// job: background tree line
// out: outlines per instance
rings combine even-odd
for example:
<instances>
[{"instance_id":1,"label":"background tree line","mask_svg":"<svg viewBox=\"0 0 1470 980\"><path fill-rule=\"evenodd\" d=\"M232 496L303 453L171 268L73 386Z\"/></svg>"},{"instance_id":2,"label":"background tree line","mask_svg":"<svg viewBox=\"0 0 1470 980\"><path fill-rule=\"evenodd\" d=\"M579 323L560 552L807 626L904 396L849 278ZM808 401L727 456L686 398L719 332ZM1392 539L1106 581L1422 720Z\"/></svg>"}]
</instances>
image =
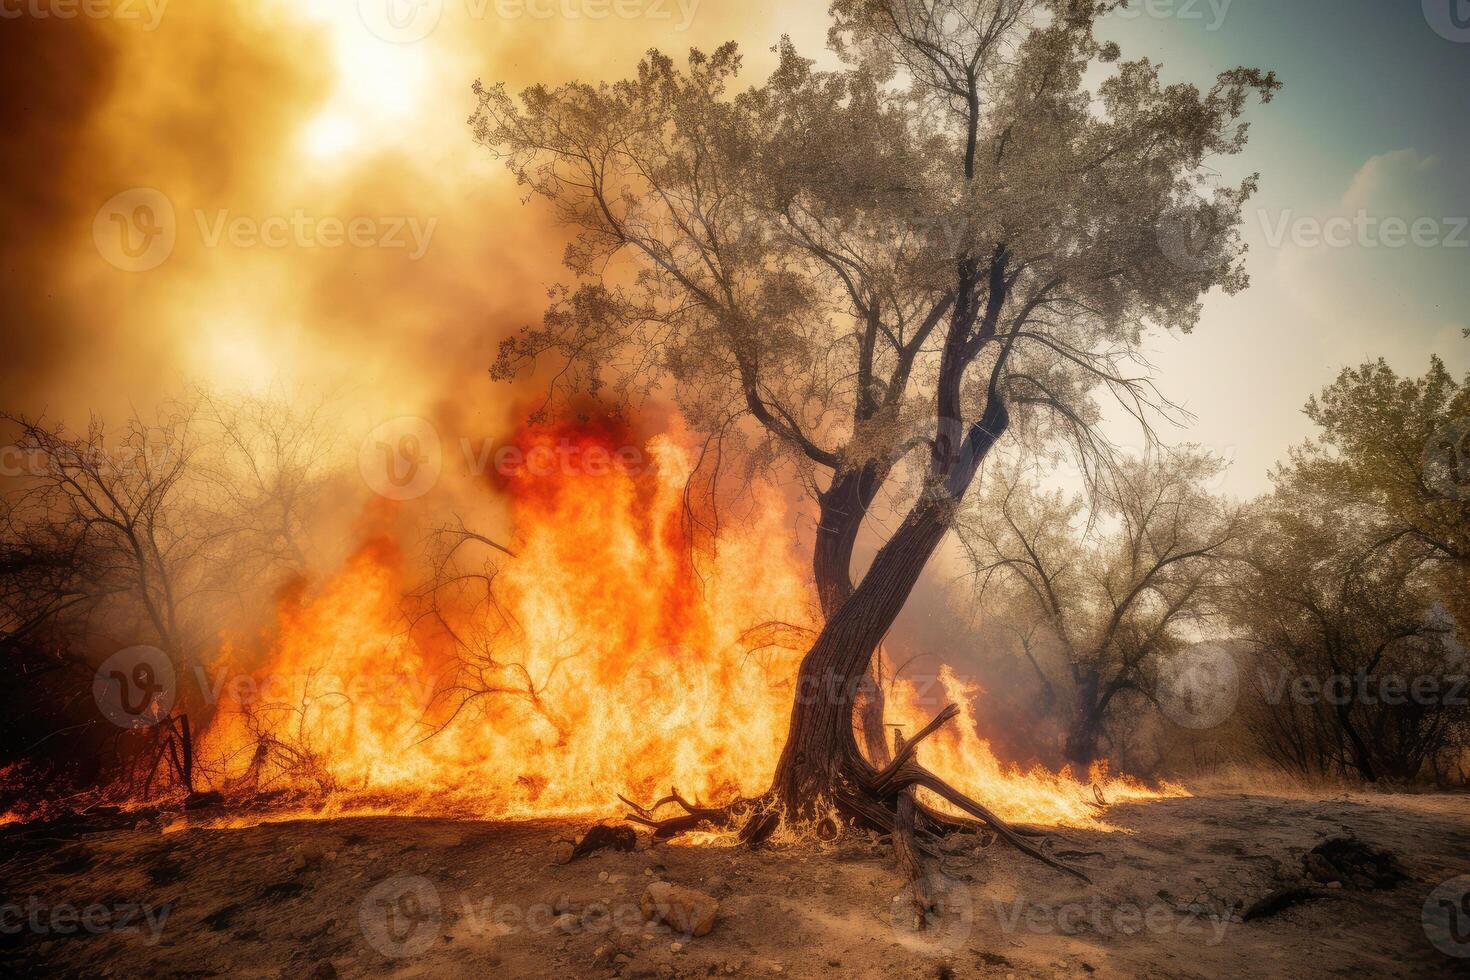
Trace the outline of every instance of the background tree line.
<instances>
[{"instance_id":1,"label":"background tree line","mask_svg":"<svg viewBox=\"0 0 1470 980\"><path fill-rule=\"evenodd\" d=\"M193 735L211 708L197 679L216 654L222 633L256 623L278 587L306 570L311 537L322 523L324 495L338 468L325 403L280 395L223 398L202 388L111 425L94 416L78 429L46 416L0 413L5 448L4 493L0 498L0 661L10 682L0 696L4 752L0 754L0 809L8 792L59 793L120 779L135 789L165 783L194 789ZM153 725L121 726L102 716L92 698L94 675L111 654L137 645L157 648L175 679L153 710L139 715Z\"/></svg>"},{"instance_id":2,"label":"background tree line","mask_svg":"<svg viewBox=\"0 0 1470 980\"><path fill-rule=\"evenodd\" d=\"M1300 778L1464 782L1470 733L1465 645L1470 576L1466 559L1470 517L1470 379L1457 380L1437 357L1421 377L1401 377L1382 360L1345 370L1304 408L1319 431L1273 470L1273 492L1245 505L1227 501L1210 490L1224 463L1194 446L1122 460L1088 498L1046 487L1046 473L1014 463L995 467L959 530L983 617L1004 627L997 635L1036 685L1035 714L1053 727L1056 757L1081 768L1106 757L1119 766L1161 773L1199 767L1175 749L1207 736L1235 762L1267 761ZM1195 693L1234 700L1227 724L1208 734L1181 729L1160 699L1179 696L1178 677L1164 676L1209 643L1219 645L1236 669L1232 691Z\"/></svg>"}]
</instances>

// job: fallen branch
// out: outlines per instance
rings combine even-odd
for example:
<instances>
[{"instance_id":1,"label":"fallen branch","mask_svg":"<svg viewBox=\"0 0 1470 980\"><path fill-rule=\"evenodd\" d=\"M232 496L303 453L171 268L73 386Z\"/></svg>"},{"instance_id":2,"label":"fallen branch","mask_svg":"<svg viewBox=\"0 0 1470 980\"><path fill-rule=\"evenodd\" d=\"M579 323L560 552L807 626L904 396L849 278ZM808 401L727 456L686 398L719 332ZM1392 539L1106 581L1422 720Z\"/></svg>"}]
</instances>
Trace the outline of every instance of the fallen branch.
<instances>
[{"instance_id":1,"label":"fallen branch","mask_svg":"<svg viewBox=\"0 0 1470 980\"><path fill-rule=\"evenodd\" d=\"M1053 858L1034 846L1014 831L1002 820L982 805L970 799L931 773L923 770L915 783L931 791L956 807L978 818L992 828L999 836L1018 850L1054 868L1091 884L1091 878L1080 870Z\"/></svg>"},{"instance_id":2,"label":"fallen branch","mask_svg":"<svg viewBox=\"0 0 1470 980\"><path fill-rule=\"evenodd\" d=\"M959 709L957 705L950 704L916 734L912 740L904 742L900 733L895 732L895 744L903 746L902 750L896 751L893 760L874 777L874 786L881 788L891 783L899 774L914 755L920 742L932 734L940 727L958 715Z\"/></svg>"},{"instance_id":3,"label":"fallen branch","mask_svg":"<svg viewBox=\"0 0 1470 980\"><path fill-rule=\"evenodd\" d=\"M913 925L915 929L922 929L937 909L937 901L929 887L928 875L924 865L924 852L917 840L917 811L912 789L906 789L900 792L897 804L892 839L900 870L904 873L911 891L911 900L914 914ZM894 731L894 748L895 760L911 755L912 751L907 751L902 733ZM938 726L931 724L929 731Z\"/></svg>"},{"instance_id":4,"label":"fallen branch","mask_svg":"<svg viewBox=\"0 0 1470 980\"><path fill-rule=\"evenodd\" d=\"M914 761L918 744L960 713L953 703L940 712L909 741L896 734L894 760L875 773L858 754L852 760L852 772L833 781L825 799L832 809L806 813L835 834L838 830L828 814L832 811L849 825L888 836L898 853L899 862L914 886L914 908L923 920L936 908L934 897L927 889L924 858L942 861L956 852L945 841L953 833L974 836L984 847L997 838L1040 862L1090 884L1090 876L1045 852L1038 841L1048 834L1030 827L1012 826ZM731 827L742 820L738 840L751 847L760 845L781 826L782 819L793 807L775 787L759 798L743 799L722 807L705 807L685 800L676 790L647 808L619 794L619 798L632 810L624 819L651 829L656 839L667 839L693 830ZM917 787L927 789L966 815L955 816L926 807L914 796ZM679 807L683 814L659 818L655 812L671 804Z\"/></svg>"},{"instance_id":5,"label":"fallen branch","mask_svg":"<svg viewBox=\"0 0 1470 980\"><path fill-rule=\"evenodd\" d=\"M579 841L575 842L564 863L568 863L603 849L611 849L623 852L633 851L636 847L636 833L629 827L612 827L599 824L590 828Z\"/></svg>"},{"instance_id":6,"label":"fallen branch","mask_svg":"<svg viewBox=\"0 0 1470 980\"><path fill-rule=\"evenodd\" d=\"M715 808L704 807L687 802L674 787L669 795L656 802L650 807L645 807L618 793L618 798L635 812L624 816L627 820L653 829L655 838L667 839L689 831L711 826L730 826L736 821L735 811L747 801L739 801L728 806ZM669 804L677 805L685 811L683 815L670 818L656 818L653 813Z\"/></svg>"},{"instance_id":7,"label":"fallen branch","mask_svg":"<svg viewBox=\"0 0 1470 980\"><path fill-rule=\"evenodd\" d=\"M1251 905L1242 915L1242 921L1250 921L1274 915L1290 907L1313 900L1331 897L1331 893L1324 889L1300 886L1275 890Z\"/></svg>"}]
</instances>

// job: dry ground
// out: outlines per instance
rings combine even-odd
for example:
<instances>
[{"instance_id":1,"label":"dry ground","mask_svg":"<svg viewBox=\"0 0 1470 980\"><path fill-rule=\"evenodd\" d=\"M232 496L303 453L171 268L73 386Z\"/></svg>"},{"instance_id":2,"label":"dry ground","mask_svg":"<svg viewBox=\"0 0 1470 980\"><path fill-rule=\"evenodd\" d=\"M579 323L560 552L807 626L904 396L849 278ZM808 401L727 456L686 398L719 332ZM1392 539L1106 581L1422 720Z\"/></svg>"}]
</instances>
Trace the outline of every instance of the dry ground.
<instances>
[{"instance_id":1,"label":"dry ground","mask_svg":"<svg viewBox=\"0 0 1470 980\"><path fill-rule=\"evenodd\" d=\"M1405 795L1299 799L1234 794L1115 806L1106 816L1114 831L1069 831L1052 846L1089 870L1097 884L1090 888L995 844L954 872L948 915L922 934L908 928L890 851L862 841L761 850L640 843L633 853L603 852L564 866L553 863L558 841L582 828L546 823L502 824L410 817L372 817L271 823L236 829L138 829L74 837L7 834L0 866L0 975L67 977L660 977L749 976L998 977L1470 976L1470 959L1445 956L1427 938L1420 913L1436 884L1470 871L1470 797ZM1341 888L1268 918L1241 923L1238 911L1274 889L1298 881L1301 854L1328 837L1351 835L1398 854L1411 880L1390 891ZM655 877L705 890L721 898L718 923L704 938L681 937L642 923L638 898Z\"/></svg>"}]
</instances>

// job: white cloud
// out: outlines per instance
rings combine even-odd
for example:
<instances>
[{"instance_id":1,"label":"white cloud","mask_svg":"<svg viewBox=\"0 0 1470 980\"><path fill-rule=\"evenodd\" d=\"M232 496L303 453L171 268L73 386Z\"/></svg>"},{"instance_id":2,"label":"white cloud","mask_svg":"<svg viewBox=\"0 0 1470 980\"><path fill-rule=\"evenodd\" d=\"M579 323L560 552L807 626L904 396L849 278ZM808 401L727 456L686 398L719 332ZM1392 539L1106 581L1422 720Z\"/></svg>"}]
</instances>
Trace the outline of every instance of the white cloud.
<instances>
[{"instance_id":1,"label":"white cloud","mask_svg":"<svg viewBox=\"0 0 1470 980\"><path fill-rule=\"evenodd\" d=\"M1453 363L1470 365L1470 347L1461 336L1470 319L1470 193L1443 159L1407 148L1371 157L1360 167L1333 208L1322 212L1278 212L1256 215L1263 246L1277 254L1267 268L1269 277L1304 321L1293 330L1330 338L1326 353L1337 363L1356 363L1368 357L1384 356L1404 371L1418 371L1434 351Z\"/></svg>"},{"instance_id":2,"label":"white cloud","mask_svg":"<svg viewBox=\"0 0 1470 980\"><path fill-rule=\"evenodd\" d=\"M1437 155L1422 156L1413 148L1405 148L1369 158L1355 175L1341 201L1341 212L1350 214L1361 208L1371 211L1404 194L1407 189L1418 189L1445 176L1441 158Z\"/></svg>"}]
</instances>

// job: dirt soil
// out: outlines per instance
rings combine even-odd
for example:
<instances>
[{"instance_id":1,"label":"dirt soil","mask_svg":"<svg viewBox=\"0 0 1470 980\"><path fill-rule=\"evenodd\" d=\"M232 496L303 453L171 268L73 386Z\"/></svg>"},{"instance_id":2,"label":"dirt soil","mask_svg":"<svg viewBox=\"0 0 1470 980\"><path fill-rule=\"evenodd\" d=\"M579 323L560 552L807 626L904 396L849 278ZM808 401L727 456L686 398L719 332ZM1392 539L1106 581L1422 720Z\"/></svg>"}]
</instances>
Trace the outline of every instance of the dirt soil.
<instances>
[{"instance_id":1,"label":"dirt soil","mask_svg":"<svg viewBox=\"0 0 1470 980\"><path fill-rule=\"evenodd\" d=\"M1188 798L1112 807L1105 816L1113 830L1067 831L1049 846L1092 874L1090 887L997 844L951 863L946 914L921 933L913 931L891 850L864 839L762 849L652 844L641 834L633 852L603 851L563 866L554 858L586 824L502 823L392 816L283 821L230 829L201 826L163 831L156 825L68 838L10 834L0 861L0 975L23 977L706 977L1034 977L1470 976L1470 918L1452 957L1431 943L1421 911L1438 885L1470 871L1470 797L1413 795L1294 799L1243 795ZM1335 884L1303 877L1303 855L1326 840L1349 836L1396 855L1408 880L1385 889L1363 878ZM713 931L697 938L644 922L639 899L655 879L701 890L720 902ZM1263 917L1240 921L1250 905L1280 889L1305 889L1306 899Z\"/></svg>"}]
</instances>

